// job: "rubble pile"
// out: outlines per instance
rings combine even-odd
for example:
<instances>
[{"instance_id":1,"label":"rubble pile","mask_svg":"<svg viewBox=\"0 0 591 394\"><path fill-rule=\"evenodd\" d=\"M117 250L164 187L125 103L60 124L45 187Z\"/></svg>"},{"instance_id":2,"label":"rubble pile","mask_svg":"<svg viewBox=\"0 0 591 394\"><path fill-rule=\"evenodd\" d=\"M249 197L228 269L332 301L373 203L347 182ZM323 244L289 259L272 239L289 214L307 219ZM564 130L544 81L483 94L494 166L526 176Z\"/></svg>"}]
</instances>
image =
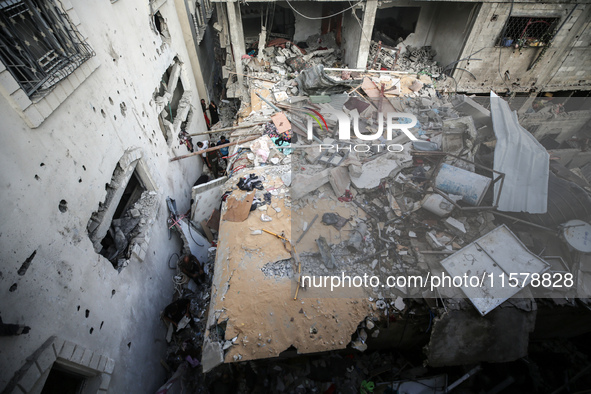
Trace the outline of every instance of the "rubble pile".
<instances>
[{"instance_id":1,"label":"rubble pile","mask_svg":"<svg viewBox=\"0 0 591 394\"><path fill-rule=\"evenodd\" d=\"M408 46L401 42L394 48L372 41L370 47L370 52L368 58L367 68L378 70L395 70L410 73L424 73L435 79L445 80L445 75L441 73L441 68L434 59L436 52L432 47L428 46L417 48Z\"/></svg>"},{"instance_id":2,"label":"rubble pile","mask_svg":"<svg viewBox=\"0 0 591 394\"><path fill-rule=\"evenodd\" d=\"M449 96L435 90L435 82L445 79L429 47L414 49L400 44L394 49L373 42L367 68L387 69L383 73L328 69L339 65L342 56L331 35L310 37L304 49L285 39L272 40L257 56L243 56L246 84L229 140L236 142L229 153L216 224L200 223L217 255L189 268L180 263L189 255L186 248L177 266L175 303L162 316L169 324L171 345L167 359L171 369L196 367L198 359L213 382L225 381L228 373L255 374L264 382L257 387L274 392L346 392L344 387L364 388L387 358L389 383L401 379L408 362L391 354L378 356L370 350L385 338L401 338L394 348L406 343L424 348L424 364L439 366L511 361L527 355L527 341L536 321L536 297L550 297L557 304L571 304L577 290L527 286L547 272L570 281L586 279L585 260L568 229L589 226L589 193L558 215L537 209L540 204L561 205L552 196L553 176L569 182L575 172L562 169L548 175L549 155L518 123L503 100L493 95L488 109L465 96ZM380 285L351 286L338 296L321 292L313 278L375 277ZM251 360L284 356L295 348L299 354L348 349L294 368L289 363L255 364ZM483 331L498 350L492 355L487 341L467 349L462 346L465 337ZM433 278L476 277L479 285L433 285ZM333 374L329 383L314 372L342 363L348 375ZM484 279L508 280L518 274L528 276L519 286L498 287ZM528 172L518 167L530 159L540 164ZM218 364L241 362L234 372ZM522 323L526 330L510 330L512 322ZM437 377L428 376L429 385L438 383ZM489 326L500 327L497 333L487 332ZM422 373L409 378L419 382ZM520 300L507 300L519 293ZM545 185L547 193L538 198ZM206 291L211 280L211 296Z\"/></svg>"}]
</instances>

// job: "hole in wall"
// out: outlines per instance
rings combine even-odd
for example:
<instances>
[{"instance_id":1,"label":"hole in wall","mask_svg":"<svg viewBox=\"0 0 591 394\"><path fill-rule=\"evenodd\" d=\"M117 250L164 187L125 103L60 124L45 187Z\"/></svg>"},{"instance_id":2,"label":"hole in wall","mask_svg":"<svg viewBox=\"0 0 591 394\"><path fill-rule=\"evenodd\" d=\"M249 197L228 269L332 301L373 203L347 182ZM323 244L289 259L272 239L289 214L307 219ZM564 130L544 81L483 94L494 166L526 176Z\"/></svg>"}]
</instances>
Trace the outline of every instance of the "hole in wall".
<instances>
[{"instance_id":1,"label":"hole in wall","mask_svg":"<svg viewBox=\"0 0 591 394\"><path fill-rule=\"evenodd\" d=\"M79 178L78 182L81 183L82 183L82 178Z\"/></svg>"},{"instance_id":2,"label":"hole in wall","mask_svg":"<svg viewBox=\"0 0 591 394\"><path fill-rule=\"evenodd\" d=\"M81 310L80 309L80 305L77 306L77 311Z\"/></svg>"},{"instance_id":3,"label":"hole in wall","mask_svg":"<svg viewBox=\"0 0 591 394\"><path fill-rule=\"evenodd\" d=\"M85 311L85 317L88 318L90 313L90 312L87 308Z\"/></svg>"},{"instance_id":4,"label":"hole in wall","mask_svg":"<svg viewBox=\"0 0 591 394\"><path fill-rule=\"evenodd\" d=\"M101 115L105 118L106 118L106 114L104 110L102 108L101 111Z\"/></svg>"},{"instance_id":5,"label":"hole in wall","mask_svg":"<svg viewBox=\"0 0 591 394\"><path fill-rule=\"evenodd\" d=\"M108 97L109 102L112 106L114 103L114 102L111 97Z\"/></svg>"},{"instance_id":6,"label":"hole in wall","mask_svg":"<svg viewBox=\"0 0 591 394\"><path fill-rule=\"evenodd\" d=\"M60 212L64 213L68 210L67 205L67 201L62 199L59 204L58 208Z\"/></svg>"},{"instance_id":7,"label":"hole in wall","mask_svg":"<svg viewBox=\"0 0 591 394\"><path fill-rule=\"evenodd\" d=\"M35 179L39 181L40 179L40 177L36 174L34 177Z\"/></svg>"},{"instance_id":8,"label":"hole in wall","mask_svg":"<svg viewBox=\"0 0 591 394\"><path fill-rule=\"evenodd\" d=\"M130 341L127 345L130 350L131 344L131 343Z\"/></svg>"},{"instance_id":9,"label":"hole in wall","mask_svg":"<svg viewBox=\"0 0 591 394\"><path fill-rule=\"evenodd\" d=\"M34 258L36 254L36 249L22 264L19 270L18 271L18 275L23 276L29 268L30 265Z\"/></svg>"},{"instance_id":10,"label":"hole in wall","mask_svg":"<svg viewBox=\"0 0 591 394\"><path fill-rule=\"evenodd\" d=\"M147 191L155 189L147 177L148 184L147 188L137 167L139 160L133 161L121 161L127 164L124 170L119 162L111 178L112 182L106 185L107 196L104 202L99 203L99 209L92 214L87 226L88 233L96 252L110 261L114 268L120 270L125 267L133 255L135 259L143 260L145 253L140 245L144 243L142 235L148 231L147 223L156 210L156 198Z\"/></svg>"},{"instance_id":11,"label":"hole in wall","mask_svg":"<svg viewBox=\"0 0 591 394\"><path fill-rule=\"evenodd\" d=\"M92 108L95 113L96 113L96 108L93 106Z\"/></svg>"},{"instance_id":12,"label":"hole in wall","mask_svg":"<svg viewBox=\"0 0 591 394\"><path fill-rule=\"evenodd\" d=\"M85 165L82 165L83 170L86 171L86 169Z\"/></svg>"},{"instance_id":13,"label":"hole in wall","mask_svg":"<svg viewBox=\"0 0 591 394\"><path fill-rule=\"evenodd\" d=\"M114 288L111 293L111 297L112 297L116 294L116 290Z\"/></svg>"},{"instance_id":14,"label":"hole in wall","mask_svg":"<svg viewBox=\"0 0 591 394\"><path fill-rule=\"evenodd\" d=\"M42 167L46 165L42 162L41 164L40 162L40 167Z\"/></svg>"},{"instance_id":15,"label":"hole in wall","mask_svg":"<svg viewBox=\"0 0 591 394\"><path fill-rule=\"evenodd\" d=\"M169 40L170 36L167 25L164 19L159 11L158 11L154 14L153 18L154 26L156 30L161 36L164 39Z\"/></svg>"},{"instance_id":16,"label":"hole in wall","mask_svg":"<svg viewBox=\"0 0 591 394\"><path fill-rule=\"evenodd\" d=\"M14 283L9 289L10 292L13 292L17 290L17 285L18 287L17 283Z\"/></svg>"},{"instance_id":17,"label":"hole in wall","mask_svg":"<svg viewBox=\"0 0 591 394\"><path fill-rule=\"evenodd\" d=\"M92 334L94 330L94 329L92 326L89 331L90 334Z\"/></svg>"},{"instance_id":18,"label":"hole in wall","mask_svg":"<svg viewBox=\"0 0 591 394\"><path fill-rule=\"evenodd\" d=\"M104 326L104 321L101 321L101 323L99 329L100 330L102 330L103 324Z\"/></svg>"},{"instance_id":19,"label":"hole in wall","mask_svg":"<svg viewBox=\"0 0 591 394\"><path fill-rule=\"evenodd\" d=\"M125 102L121 102L120 105L120 109L121 113L125 118L127 109Z\"/></svg>"}]
</instances>

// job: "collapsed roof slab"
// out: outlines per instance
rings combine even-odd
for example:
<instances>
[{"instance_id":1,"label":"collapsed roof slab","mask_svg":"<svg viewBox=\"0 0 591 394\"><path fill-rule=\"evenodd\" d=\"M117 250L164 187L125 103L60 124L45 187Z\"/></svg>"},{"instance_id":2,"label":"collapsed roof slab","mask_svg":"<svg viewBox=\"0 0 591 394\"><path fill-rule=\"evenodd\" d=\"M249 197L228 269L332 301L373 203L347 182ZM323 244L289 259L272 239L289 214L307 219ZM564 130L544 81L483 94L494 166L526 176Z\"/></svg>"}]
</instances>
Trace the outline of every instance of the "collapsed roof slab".
<instances>
[{"instance_id":1,"label":"collapsed roof slab","mask_svg":"<svg viewBox=\"0 0 591 394\"><path fill-rule=\"evenodd\" d=\"M222 207L218 246L214 271L206 335L207 339L216 340L216 326L225 324L224 340L228 341L236 338L224 355L224 363L275 357L292 346L300 353L313 353L346 348L359 323L372 312L368 299L360 294L358 298L335 298L336 294L300 290L298 299L294 300L296 284L294 275L268 276L262 270L268 264L290 259L290 254L284 247L280 239L268 233L256 231L264 229L276 234L283 234L287 239L291 239L291 203L281 177L281 167L289 172L290 166L272 167L267 166L246 170L226 183L226 190L232 190L232 196L240 201L248 192L236 188L237 178L253 173L259 176L264 175L264 190L273 192L272 200L278 210L267 205L266 211L254 210L243 222L230 222L223 220L227 210L226 203ZM266 222L260 220L263 213L273 220Z\"/></svg>"}]
</instances>

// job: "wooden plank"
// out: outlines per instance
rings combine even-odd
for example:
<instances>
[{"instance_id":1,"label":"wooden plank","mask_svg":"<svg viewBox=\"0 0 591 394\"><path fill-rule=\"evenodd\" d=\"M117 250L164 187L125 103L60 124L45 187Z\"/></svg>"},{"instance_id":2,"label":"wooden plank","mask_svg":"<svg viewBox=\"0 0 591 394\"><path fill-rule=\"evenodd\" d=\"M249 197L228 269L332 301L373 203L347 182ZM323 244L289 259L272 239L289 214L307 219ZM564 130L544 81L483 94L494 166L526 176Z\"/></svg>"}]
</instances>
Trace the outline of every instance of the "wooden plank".
<instances>
[{"instance_id":1,"label":"wooden plank","mask_svg":"<svg viewBox=\"0 0 591 394\"><path fill-rule=\"evenodd\" d=\"M380 90L370 79L366 77L363 81L362 85L362 89L366 94L369 97L375 101L378 101L382 97ZM377 108L383 112L381 113L397 112L390 102L387 100L382 100L381 107L383 108Z\"/></svg>"},{"instance_id":2,"label":"wooden plank","mask_svg":"<svg viewBox=\"0 0 591 394\"><path fill-rule=\"evenodd\" d=\"M213 235L207 225L207 221L203 220L200 224L207 238L210 243L213 243L214 240Z\"/></svg>"},{"instance_id":3,"label":"wooden plank","mask_svg":"<svg viewBox=\"0 0 591 394\"><path fill-rule=\"evenodd\" d=\"M212 129L212 130L200 133L194 133L188 135L190 136L195 136L206 135L215 133L219 132L230 131L247 128L267 123L268 122L258 122L256 123L250 124L246 124L229 127L216 129Z\"/></svg>"},{"instance_id":4,"label":"wooden plank","mask_svg":"<svg viewBox=\"0 0 591 394\"><path fill-rule=\"evenodd\" d=\"M172 158L169 160L170 162L198 155L212 151L218 150L227 147L242 143L251 141L261 137L258 135L246 139L232 142L222 145L213 147L188 154Z\"/></svg>"}]
</instances>

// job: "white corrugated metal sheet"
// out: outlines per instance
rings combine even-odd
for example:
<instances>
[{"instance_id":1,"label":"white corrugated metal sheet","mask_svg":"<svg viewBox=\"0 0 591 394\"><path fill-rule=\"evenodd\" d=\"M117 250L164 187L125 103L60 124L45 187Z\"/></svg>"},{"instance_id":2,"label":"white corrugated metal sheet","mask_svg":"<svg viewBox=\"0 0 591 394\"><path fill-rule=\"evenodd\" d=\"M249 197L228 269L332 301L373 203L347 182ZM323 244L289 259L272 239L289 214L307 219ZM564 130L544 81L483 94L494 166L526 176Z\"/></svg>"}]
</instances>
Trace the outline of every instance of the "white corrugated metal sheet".
<instances>
[{"instance_id":1,"label":"white corrugated metal sheet","mask_svg":"<svg viewBox=\"0 0 591 394\"><path fill-rule=\"evenodd\" d=\"M498 210L512 212L545 213L547 209L549 169L549 155L545 148L526 129L519 125L516 112L510 109L508 103L491 91L491 113L494 131L497 139L494 155L494 170L504 173L505 175L502 191L499 201L495 201L498 205ZM495 187L495 199L500 185L496 182Z\"/></svg>"}]
</instances>

